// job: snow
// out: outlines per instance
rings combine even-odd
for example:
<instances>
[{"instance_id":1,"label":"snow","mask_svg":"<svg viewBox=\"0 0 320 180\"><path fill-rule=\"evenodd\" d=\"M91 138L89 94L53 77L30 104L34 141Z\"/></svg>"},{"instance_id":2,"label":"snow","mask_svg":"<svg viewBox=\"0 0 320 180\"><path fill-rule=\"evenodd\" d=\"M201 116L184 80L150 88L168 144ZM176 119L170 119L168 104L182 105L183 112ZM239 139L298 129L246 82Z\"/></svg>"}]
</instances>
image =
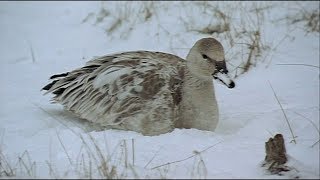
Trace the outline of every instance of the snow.
<instances>
[{"instance_id":1,"label":"snow","mask_svg":"<svg viewBox=\"0 0 320 180\"><path fill-rule=\"evenodd\" d=\"M105 32L118 16L114 11L119 8L117 2L82 2L0 2L0 85L0 163L0 176L5 178L3 157L12 166L16 178L34 177L39 178L64 178L105 177L96 170L103 158L99 154L99 149L108 162L109 168L107 172L111 172L111 165L115 165L117 173L109 173L110 177L139 178L291 178L298 176L302 178L320 178L319 166L320 138L319 125L319 33L306 33L300 28L291 28L285 24L274 24L266 19L268 23L263 30L263 41L278 47L269 53L265 61L259 63L247 73L235 78L236 88L230 89L215 81L215 89L220 111L220 121L215 132L202 131L194 129L176 129L170 133L149 137L134 132L115 130L105 130L97 131L87 122L63 110L62 105L50 104L51 95L44 96L40 89L48 83L48 78L55 73L62 73L82 66L94 57L119 52L137 50L148 50L168 52L185 57L193 43L200 38L209 36L186 30L183 21L178 19L194 21L194 28L209 24L213 21L208 18L197 20L199 9L189 2L166 2L156 3L150 6L152 11L159 10L157 14L144 21L142 17L145 12L138 8L142 2L125 3L132 14L138 12L143 15L132 18L128 18L110 34ZM264 147L266 140L278 133L283 134L289 158L287 165L296 169L281 176L268 174L261 166L265 155ZM294 6L292 2L287 4L275 3L276 9L269 10L268 18L275 19L286 12L288 4ZM101 12L101 4L111 7L111 15L106 17L102 23L95 24L93 13ZM297 143L294 143L287 123L270 85L275 91L290 123ZM228 52L232 53L236 48L230 49L228 43L223 36L217 35ZM319 7L319 2L300 3L307 8ZM220 2L219 7L228 7L236 9L237 5ZM280 65L293 63L307 64L317 66ZM252 5L248 2L241 4L241 7ZM121 16L125 17L127 11L123 11ZM235 56L232 60L238 60L240 56ZM82 22L87 16L88 22Z\"/></svg>"}]
</instances>

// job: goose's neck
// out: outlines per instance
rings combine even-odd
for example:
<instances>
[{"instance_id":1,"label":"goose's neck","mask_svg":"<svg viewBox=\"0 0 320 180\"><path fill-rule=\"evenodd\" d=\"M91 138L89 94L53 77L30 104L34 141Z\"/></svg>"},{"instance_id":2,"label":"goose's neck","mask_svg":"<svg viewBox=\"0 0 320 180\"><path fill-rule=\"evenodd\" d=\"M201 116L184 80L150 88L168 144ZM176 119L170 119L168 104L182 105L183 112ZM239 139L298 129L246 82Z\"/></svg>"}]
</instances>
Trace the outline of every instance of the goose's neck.
<instances>
[{"instance_id":1,"label":"goose's neck","mask_svg":"<svg viewBox=\"0 0 320 180\"><path fill-rule=\"evenodd\" d=\"M188 70L188 69L185 71L184 78L184 91L193 91L193 93L197 93L198 91L198 94L203 94L201 93L208 92L205 94L210 94L214 95L213 79L209 80L201 79L192 74L193 73Z\"/></svg>"},{"instance_id":2,"label":"goose's neck","mask_svg":"<svg viewBox=\"0 0 320 180\"><path fill-rule=\"evenodd\" d=\"M218 119L218 109L217 102L215 98L214 89L212 80L204 80L200 79L195 76L187 69L185 72L183 90L182 100L180 108L181 117L176 126L182 128L194 128L213 131L217 125Z\"/></svg>"},{"instance_id":3,"label":"goose's neck","mask_svg":"<svg viewBox=\"0 0 320 180\"><path fill-rule=\"evenodd\" d=\"M211 106L215 106L214 103L216 103L214 88L212 79L210 80L201 79L197 77L191 72L187 69L185 72L185 76L183 87L183 99L184 103L193 105L194 106L198 107L204 110L210 110Z\"/></svg>"}]
</instances>

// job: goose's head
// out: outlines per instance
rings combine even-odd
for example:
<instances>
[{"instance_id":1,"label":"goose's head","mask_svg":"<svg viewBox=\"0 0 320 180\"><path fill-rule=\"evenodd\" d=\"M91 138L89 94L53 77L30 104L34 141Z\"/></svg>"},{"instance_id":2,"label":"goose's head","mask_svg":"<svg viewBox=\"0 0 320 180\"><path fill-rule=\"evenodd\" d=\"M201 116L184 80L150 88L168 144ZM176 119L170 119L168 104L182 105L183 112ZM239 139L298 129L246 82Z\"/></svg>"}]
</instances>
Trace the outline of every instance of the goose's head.
<instances>
[{"instance_id":1,"label":"goose's head","mask_svg":"<svg viewBox=\"0 0 320 180\"><path fill-rule=\"evenodd\" d=\"M224 55L224 51L223 47L220 42L213 38L205 38L198 40L195 44L191 49L186 59L188 68L193 75L200 79L207 80L212 80L212 78L220 80L224 84L228 87L231 88L235 87L235 83L229 78Z\"/></svg>"}]
</instances>

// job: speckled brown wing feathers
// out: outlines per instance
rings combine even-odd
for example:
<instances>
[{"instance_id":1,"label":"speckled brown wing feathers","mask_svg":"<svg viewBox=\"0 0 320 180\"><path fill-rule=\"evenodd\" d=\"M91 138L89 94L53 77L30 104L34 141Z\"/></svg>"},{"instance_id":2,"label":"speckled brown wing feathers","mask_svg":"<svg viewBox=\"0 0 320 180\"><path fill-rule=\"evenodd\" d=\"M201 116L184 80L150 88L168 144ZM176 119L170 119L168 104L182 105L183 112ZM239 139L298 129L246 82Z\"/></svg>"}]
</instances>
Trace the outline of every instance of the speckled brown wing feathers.
<instances>
[{"instance_id":1,"label":"speckled brown wing feathers","mask_svg":"<svg viewBox=\"0 0 320 180\"><path fill-rule=\"evenodd\" d=\"M151 123L153 118L157 118L156 113L162 113L160 118L173 118L177 112L177 107L181 100L181 86L184 73L184 60L174 55L157 52L139 51L116 54L100 57L87 62L86 66L67 73L51 76L53 82L42 88L48 92L55 94L53 101L64 105L66 109L92 122L96 122L106 126L124 124L128 130L131 123L124 122L133 119L144 119L149 118ZM145 125L149 122L143 122Z\"/></svg>"}]
</instances>

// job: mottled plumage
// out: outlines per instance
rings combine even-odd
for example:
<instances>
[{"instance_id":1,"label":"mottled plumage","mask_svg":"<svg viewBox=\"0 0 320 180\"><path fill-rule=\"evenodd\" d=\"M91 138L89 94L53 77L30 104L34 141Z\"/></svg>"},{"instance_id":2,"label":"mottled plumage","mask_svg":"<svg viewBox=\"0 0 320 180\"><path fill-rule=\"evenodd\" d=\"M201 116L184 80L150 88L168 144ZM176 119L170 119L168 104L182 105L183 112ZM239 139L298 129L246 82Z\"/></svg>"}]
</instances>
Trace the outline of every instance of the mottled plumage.
<instances>
[{"instance_id":1,"label":"mottled plumage","mask_svg":"<svg viewBox=\"0 0 320 180\"><path fill-rule=\"evenodd\" d=\"M212 84L212 76L215 70L220 73L227 67L217 68L214 61L224 62L224 57L220 60L223 49L220 43L212 38L208 38L204 46L203 51L193 48L190 52L188 56L195 56L194 50L202 54L206 53L208 58L216 55L209 49L214 50L219 49L218 56L210 60L201 60L214 65L212 67L207 65L210 69L209 75L211 78L205 79L206 74L196 69L201 68L203 64L198 64L196 68L191 68L187 61L175 55L159 52L139 51L127 52L108 55L94 59L86 63L84 67L65 73L52 76L52 82L43 88L46 92L55 94L53 101L62 104L66 109L91 122L96 123L104 127L119 129L136 131L146 135L156 135L172 131L175 127L182 128L195 128L207 130L214 130L218 119L218 110L215 98ZM187 96L193 96L199 98L205 107L201 107L201 103ZM219 45L212 46L212 40ZM215 114L208 112L208 108L212 110ZM202 96L205 100L201 100Z\"/></svg>"}]
</instances>

